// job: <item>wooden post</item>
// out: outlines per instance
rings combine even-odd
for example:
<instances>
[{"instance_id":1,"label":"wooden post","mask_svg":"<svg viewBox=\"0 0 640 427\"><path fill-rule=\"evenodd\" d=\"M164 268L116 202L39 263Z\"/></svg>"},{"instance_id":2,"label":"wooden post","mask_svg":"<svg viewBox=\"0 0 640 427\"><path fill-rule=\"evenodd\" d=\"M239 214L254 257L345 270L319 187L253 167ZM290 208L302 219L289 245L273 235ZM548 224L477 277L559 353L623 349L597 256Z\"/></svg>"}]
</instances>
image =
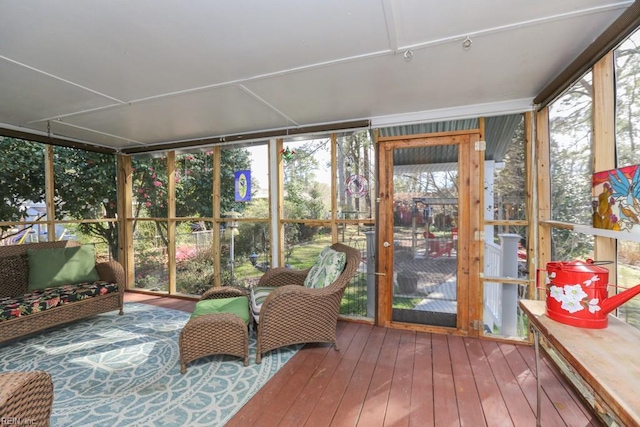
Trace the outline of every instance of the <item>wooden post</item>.
<instances>
[{"instance_id":1,"label":"wooden post","mask_svg":"<svg viewBox=\"0 0 640 427\"><path fill-rule=\"evenodd\" d=\"M534 170L535 166L534 161L534 125L533 121L535 117L531 111L524 114L524 156L525 178L525 212L526 218L529 222L526 235L527 245L527 269L529 272L529 280L530 284L527 288L527 298L531 299L535 298L535 278L536 267L535 263L536 259L536 245L535 238L538 225L537 219L534 208L535 204Z\"/></svg>"},{"instance_id":2,"label":"wooden post","mask_svg":"<svg viewBox=\"0 0 640 427\"><path fill-rule=\"evenodd\" d=\"M122 265L125 272L127 290L135 284L134 268L133 233L132 192L132 180L131 157L119 154L117 157L118 219L119 253L119 260Z\"/></svg>"},{"instance_id":3,"label":"wooden post","mask_svg":"<svg viewBox=\"0 0 640 427\"><path fill-rule=\"evenodd\" d=\"M56 241L55 224L54 184L55 178L53 158L54 160L54 146L47 144L45 147L45 183L46 217L46 221L48 241ZM38 234L38 242L40 238Z\"/></svg>"},{"instance_id":4,"label":"wooden post","mask_svg":"<svg viewBox=\"0 0 640 427\"><path fill-rule=\"evenodd\" d=\"M283 148L283 139L276 139L276 152L278 153L277 162L277 168L278 172L277 177L277 191L278 197L276 217L275 219L278 226L278 236L277 234L280 250L278 253L277 266L284 266L284 252L286 249L284 226L283 220L284 218L284 170L283 159L280 154Z\"/></svg>"},{"instance_id":5,"label":"wooden post","mask_svg":"<svg viewBox=\"0 0 640 427\"><path fill-rule=\"evenodd\" d=\"M551 220L550 154L549 115L548 106L537 113L536 118L536 144L535 148L536 154L535 159L536 163L537 197L534 201L533 209L537 211L537 221L533 222L532 227L537 227L537 251L538 255L537 260L537 265L533 268L544 268L551 259L551 227L545 224L540 223ZM536 299L544 300L545 294L541 293L537 295Z\"/></svg>"},{"instance_id":6,"label":"wooden post","mask_svg":"<svg viewBox=\"0 0 640 427\"><path fill-rule=\"evenodd\" d=\"M616 168L615 159L615 96L614 63L613 52L611 51L593 66L593 171L597 172ZM594 254L597 261L614 261L613 263L603 266L609 270L609 283L617 284L617 239L596 236ZM611 292L615 294L615 289L610 288Z\"/></svg>"},{"instance_id":7,"label":"wooden post","mask_svg":"<svg viewBox=\"0 0 640 427\"><path fill-rule=\"evenodd\" d=\"M171 295L176 293L176 265L175 261L176 255L176 230L175 207L176 198L175 197L175 151L169 151L167 154L167 213L167 235L168 245L167 252L168 262L167 266L168 272L168 292Z\"/></svg>"},{"instance_id":8,"label":"wooden post","mask_svg":"<svg viewBox=\"0 0 640 427\"><path fill-rule=\"evenodd\" d=\"M458 327L464 331L468 330L469 336L478 337L481 332L480 328L470 327L483 320L483 284L480 278L484 265L483 259L484 251L484 241L481 237L484 231L484 214L485 210L484 191L485 149L481 142L485 140L485 120L481 116L479 120L479 133L470 135L467 144L460 144L457 150L469 152L469 164L465 165L460 161L459 168L459 180L464 180L466 175L469 181L468 189L463 190L464 186L462 182L458 182L460 204L462 197L468 194L469 202L468 236L473 236L469 241L469 250L467 255L468 273L468 282L467 291L458 288L459 302L463 304L458 311ZM463 253L458 262L458 276L462 270L460 265L465 262ZM468 309L465 310L464 301L468 301ZM463 298L466 292L468 298ZM460 220L457 224L464 224Z\"/></svg>"},{"instance_id":9,"label":"wooden post","mask_svg":"<svg viewBox=\"0 0 640 427\"><path fill-rule=\"evenodd\" d=\"M337 138L335 133L331 133L331 189L338 189L337 174ZM337 216L337 201L336 194L331 190L331 222L332 242L338 242L338 226L336 222ZM343 224L343 227L346 227L346 224Z\"/></svg>"},{"instance_id":10,"label":"wooden post","mask_svg":"<svg viewBox=\"0 0 640 427\"><path fill-rule=\"evenodd\" d=\"M220 191L221 179L220 173L221 163L221 148L217 145L213 150L213 163L212 167L213 181L213 218L214 218L212 234L212 250L214 267L214 286L221 286L221 265L220 258L221 254L220 245L221 241L220 236L221 213L220 202L221 195Z\"/></svg>"},{"instance_id":11,"label":"wooden post","mask_svg":"<svg viewBox=\"0 0 640 427\"><path fill-rule=\"evenodd\" d=\"M393 201L390 197L393 188L384 188L379 184L377 198L378 202L377 249L378 301L376 313L376 325L380 326L387 327L391 324L392 310L392 294L393 280L391 276L393 273L393 263L392 248L384 247L383 241L393 245L393 235L389 235L390 228L387 224L393 224L393 215L390 216ZM378 178L378 183L393 183L393 173L392 148L384 144L378 144L377 154Z\"/></svg>"}]
</instances>

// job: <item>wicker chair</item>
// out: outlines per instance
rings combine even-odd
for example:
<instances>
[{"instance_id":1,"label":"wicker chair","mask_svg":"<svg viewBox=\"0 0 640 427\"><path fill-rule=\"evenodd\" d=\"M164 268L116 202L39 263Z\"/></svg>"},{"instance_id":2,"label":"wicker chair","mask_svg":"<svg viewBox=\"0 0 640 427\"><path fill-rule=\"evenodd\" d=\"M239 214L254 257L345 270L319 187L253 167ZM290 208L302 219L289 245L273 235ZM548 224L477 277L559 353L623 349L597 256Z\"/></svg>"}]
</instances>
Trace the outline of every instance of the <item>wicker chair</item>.
<instances>
[{"instance_id":1,"label":"wicker chair","mask_svg":"<svg viewBox=\"0 0 640 427\"><path fill-rule=\"evenodd\" d=\"M42 371L32 371L30 372L9 372L0 374L0 415L4 421L0 424L15 424L26 425L49 426L53 400L53 383L49 373Z\"/></svg>"},{"instance_id":2,"label":"wicker chair","mask_svg":"<svg viewBox=\"0 0 640 427\"><path fill-rule=\"evenodd\" d=\"M313 289L302 286L309 270L294 270L286 268L275 268L268 271L262 276L257 286L272 286L278 288L269 294L261 306L257 331L257 340L256 363L260 363L262 354L280 347L295 344L318 342L328 342L333 344L335 350L339 350L336 341L336 330L340 304L345 288L359 267L361 256L360 251L337 242L330 247L346 254L346 263L343 271L336 281L326 287Z\"/></svg>"}]
</instances>

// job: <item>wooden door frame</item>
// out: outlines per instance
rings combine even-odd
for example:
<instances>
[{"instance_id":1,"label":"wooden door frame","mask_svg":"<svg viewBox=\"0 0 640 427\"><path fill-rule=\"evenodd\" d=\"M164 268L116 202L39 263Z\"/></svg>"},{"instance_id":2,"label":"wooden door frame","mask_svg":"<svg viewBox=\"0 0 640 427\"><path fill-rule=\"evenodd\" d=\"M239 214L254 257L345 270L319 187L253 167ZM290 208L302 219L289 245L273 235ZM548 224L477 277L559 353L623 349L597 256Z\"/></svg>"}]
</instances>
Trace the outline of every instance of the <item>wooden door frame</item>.
<instances>
[{"instance_id":1,"label":"wooden door frame","mask_svg":"<svg viewBox=\"0 0 640 427\"><path fill-rule=\"evenodd\" d=\"M480 289L481 255L482 247L480 237L481 216L483 212L482 205L482 176L481 172L484 162L484 153L480 139L480 129L472 130L392 137L379 137L377 141L378 186L377 203L377 235L376 250L377 256L376 275L378 284L377 297L376 324L384 327L479 337L480 329L476 326L482 319L482 295ZM456 328L421 325L392 321L392 292L393 282L391 278L393 273L393 188L382 187L386 183L392 183L393 173L393 149L458 144L459 195L458 212L458 224L465 224L466 232L464 236L459 234L458 247L458 283L469 283L466 287L458 287L458 315ZM385 242L391 243L385 248Z\"/></svg>"}]
</instances>

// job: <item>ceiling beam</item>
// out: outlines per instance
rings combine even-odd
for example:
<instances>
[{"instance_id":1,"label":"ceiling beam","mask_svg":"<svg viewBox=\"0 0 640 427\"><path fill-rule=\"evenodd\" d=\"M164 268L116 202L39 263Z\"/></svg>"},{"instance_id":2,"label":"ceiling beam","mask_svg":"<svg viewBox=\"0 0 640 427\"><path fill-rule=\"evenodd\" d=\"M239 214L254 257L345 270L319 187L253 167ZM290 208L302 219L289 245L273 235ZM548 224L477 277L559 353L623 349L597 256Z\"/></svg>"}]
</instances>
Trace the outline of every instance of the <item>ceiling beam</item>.
<instances>
[{"instance_id":1,"label":"ceiling beam","mask_svg":"<svg viewBox=\"0 0 640 427\"><path fill-rule=\"evenodd\" d=\"M352 121L300 127L295 127L254 133L238 134L198 139L186 141L160 144L122 149L122 154L133 154L172 150L233 142L248 141L265 140L273 138L285 138L289 136L318 133L323 132L327 133L331 132L370 128L370 120L358 120Z\"/></svg>"},{"instance_id":2,"label":"ceiling beam","mask_svg":"<svg viewBox=\"0 0 640 427\"><path fill-rule=\"evenodd\" d=\"M73 148L94 152L110 154L116 154L117 150L76 141L58 138L54 136L44 135L0 127L0 136L8 137L43 143L57 146Z\"/></svg>"}]
</instances>

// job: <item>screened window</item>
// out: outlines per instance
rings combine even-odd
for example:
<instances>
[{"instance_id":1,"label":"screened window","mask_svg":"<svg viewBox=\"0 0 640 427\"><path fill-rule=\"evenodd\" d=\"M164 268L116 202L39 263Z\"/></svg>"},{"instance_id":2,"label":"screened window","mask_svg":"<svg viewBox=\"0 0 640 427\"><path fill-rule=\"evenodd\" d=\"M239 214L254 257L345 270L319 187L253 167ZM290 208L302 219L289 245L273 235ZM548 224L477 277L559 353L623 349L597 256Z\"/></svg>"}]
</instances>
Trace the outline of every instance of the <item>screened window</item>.
<instances>
[{"instance_id":1,"label":"screened window","mask_svg":"<svg viewBox=\"0 0 640 427\"><path fill-rule=\"evenodd\" d=\"M551 192L552 219L575 224L591 225L592 221L592 139L592 77L590 72L568 89L566 93L553 103L549 108ZM556 243L562 246L562 241Z\"/></svg>"}]
</instances>

